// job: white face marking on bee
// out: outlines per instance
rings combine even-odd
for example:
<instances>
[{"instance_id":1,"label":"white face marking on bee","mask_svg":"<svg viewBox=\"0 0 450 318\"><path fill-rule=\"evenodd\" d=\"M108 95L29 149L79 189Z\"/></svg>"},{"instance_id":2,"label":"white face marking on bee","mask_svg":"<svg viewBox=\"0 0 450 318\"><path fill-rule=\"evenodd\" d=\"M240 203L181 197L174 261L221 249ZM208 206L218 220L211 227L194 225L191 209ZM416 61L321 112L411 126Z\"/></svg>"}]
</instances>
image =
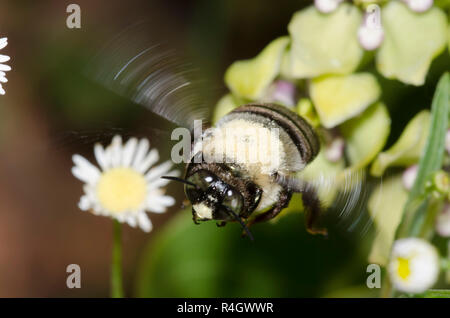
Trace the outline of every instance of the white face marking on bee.
<instances>
[{"instance_id":1,"label":"white face marking on bee","mask_svg":"<svg viewBox=\"0 0 450 318\"><path fill-rule=\"evenodd\" d=\"M213 202L217 202L218 201L216 197L211 195L208 195L208 199Z\"/></svg>"},{"instance_id":2,"label":"white face marking on bee","mask_svg":"<svg viewBox=\"0 0 450 318\"><path fill-rule=\"evenodd\" d=\"M200 219L212 219L212 209L204 204L202 203L198 203L200 204L194 204L193 207L195 212Z\"/></svg>"}]
</instances>

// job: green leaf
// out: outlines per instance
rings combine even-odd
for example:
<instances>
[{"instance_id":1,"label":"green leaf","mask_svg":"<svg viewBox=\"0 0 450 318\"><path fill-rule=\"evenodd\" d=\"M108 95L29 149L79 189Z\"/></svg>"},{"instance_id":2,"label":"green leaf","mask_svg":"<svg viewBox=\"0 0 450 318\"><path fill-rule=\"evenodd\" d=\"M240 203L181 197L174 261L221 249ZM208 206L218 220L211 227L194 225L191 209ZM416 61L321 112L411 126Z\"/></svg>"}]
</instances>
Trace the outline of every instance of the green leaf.
<instances>
[{"instance_id":1,"label":"green leaf","mask_svg":"<svg viewBox=\"0 0 450 318\"><path fill-rule=\"evenodd\" d=\"M226 84L234 95L252 100L260 99L264 94L266 90L273 81L279 75L283 54L290 41L289 37L285 36L272 41L259 55L252 59L248 60L234 62L227 70L225 76L225 82Z\"/></svg>"},{"instance_id":2,"label":"green leaf","mask_svg":"<svg viewBox=\"0 0 450 318\"><path fill-rule=\"evenodd\" d=\"M388 167L393 166L408 166L417 163L422 153L427 139L430 122L430 112L427 110L423 110L416 115L407 125L399 138L393 146L387 150L379 154L373 163L371 169L371 174L375 176L381 176Z\"/></svg>"},{"instance_id":3,"label":"green leaf","mask_svg":"<svg viewBox=\"0 0 450 318\"><path fill-rule=\"evenodd\" d=\"M401 220L401 213L408 196L407 192L403 187L401 174L398 174L384 179L382 184L375 189L371 195L368 204L368 209L376 227L376 236L373 242L372 248L368 259L369 263L374 263L382 265L386 265L388 261L392 244L394 240L396 230Z\"/></svg>"},{"instance_id":4,"label":"green leaf","mask_svg":"<svg viewBox=\"0 0 450 318\"><path fill-rule=\"evenodd\" d=\"M377 54L376 61L378 71L386 77L392 79L397 79L407 84L420 85L424 84L426 75L432 60L444 50L448 40L447 16L441 9L434 7L423 13L417 13L412 11L404 4L399 1L391 1L383 7L381 14L383 27L385 31L385 38Z\"/></svg>"},{"instance_id":5,"label":"green leaf","mask_svg":"<svg viewBox=\"0 0 450 318\"><path fill-rule=\"evenodd\" d=\"M397 237L405 237L418 234L417 231L420 227L415 224L417 220L423 220L421 213L419 213L416 207L420 205L420 201L425 194L425 184L432 173L440 169L443 161L445 149L445 138L448 126L449 102L450 77L449 73L445 73L439 81L433 98L431 110L431 121L428 136L423 153L424 155L420 158L417 175L413 186L410 192L407 203L404 209L402 221L397 232Z\"/></svg>"},{"instance_id":6,"label":"green leaf","mask_svg":"<svg viewBox=\"0 0 450 318\"><path fill-rule=\"evenodd\" d=\"M420 295L419 295L415 297L430 298L450 298L450 290L446 289L431 289Z\"/></svg>"},{"instance_id":7,"label":"green leaf","mask_svg":"<svg viewBox=\"0 0 450 318\"><path fill-rule=\"evenodd\" d=\"M332 128L355 116L360 114L370 105L377 101L381 93L381 90L375 77L369 73L359 73L346 76L325 76L317 78L311 81L310 90L311 97L321 121L322 125L327 128Z\"/></svg>"},{"instance_id":8,"label":"green leaf","mask_svg":"<svg viewBox=\"0 0 450 318\"><path fill-rule=\"evenodd\" d=\"M389 135L391 121L386 107L383 103L379 102L371 106L362 114L344 123L340 126L340 130L346 141L346 153L352 167L351 168L356 170L364 167L371 162L374 157L383 149Z\"/></svg>"},{"instance_id":9,"label":"green leaf","mask_svg":"<svg viewBox=\"0 0 450 318\"><path fill-rule=\"evenodd\" d=\"M363 55L363 51L357 39L357 31L361 23L362 15L358 8L349 4L343 3L333 12L329 14L321 14L313 5L294 14L292 19L288 26L288 29L292 39L291 50L291 75L296 78L307 78L314 77L326 74L348 74L354 71L360 63Z\"/></svg>"}]
</instances>

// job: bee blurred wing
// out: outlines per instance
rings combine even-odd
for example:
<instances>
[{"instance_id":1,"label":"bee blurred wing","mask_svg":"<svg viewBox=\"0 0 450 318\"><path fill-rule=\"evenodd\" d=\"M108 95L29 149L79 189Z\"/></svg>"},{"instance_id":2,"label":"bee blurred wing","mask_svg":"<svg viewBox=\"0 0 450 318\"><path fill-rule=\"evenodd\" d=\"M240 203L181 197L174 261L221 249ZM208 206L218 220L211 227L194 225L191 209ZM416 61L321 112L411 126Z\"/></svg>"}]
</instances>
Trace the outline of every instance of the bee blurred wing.
<instances>
[{"instance_id":1,"label":"bee blurred wing","mask_svg":"<svg viewBox=\"0 0 450 318\"><path fill-rule=\"evenodd\" d=\"M192 129L194 120L210 120L210 107L212 99L208 97L212 91L206 89L207 81L201 78L198 69L183 59L176 51L163 44L145 39L139 27L132 27L123 32L101 50L92 61L88 69L88 76L114 92L131 100L136 103L146 107L153 112L178 125Z\"/></svg>"},{"instance_id":2,"label":"bee blurred wing","mask_svg":"<svg viewBox=\"0 0 450 318\"><path fill-rule=\"evenodd\" d=\"M312 194L317 197L320 202L321 214L338 227L342 227L351 232L357 231L362 234L366 233L372 224L371 219L367 211L367 205L370 193L376 182L382 182L378 180L370 180L367 178L366 171L362 169L358 170L345 169L342 173L335 175L331 175L319 174L313 177L303 177L300 172L297 176L278 176L276 182L295 192L304 193L308 195Z\"/></svg>"}]
</instances>

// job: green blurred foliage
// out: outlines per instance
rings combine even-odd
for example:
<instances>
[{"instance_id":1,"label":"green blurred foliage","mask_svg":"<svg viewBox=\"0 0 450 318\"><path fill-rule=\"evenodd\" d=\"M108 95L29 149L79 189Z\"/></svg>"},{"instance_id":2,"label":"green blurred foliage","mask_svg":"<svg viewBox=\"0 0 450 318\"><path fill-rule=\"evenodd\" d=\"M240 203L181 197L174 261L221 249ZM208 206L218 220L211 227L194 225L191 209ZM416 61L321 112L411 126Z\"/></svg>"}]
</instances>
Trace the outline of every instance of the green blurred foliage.
<instances>
[{"instance_id":1,"label":"green blurred foliage","mask_svg":"<svg viewBox=\"0 0 450 318\"><path fill-rule=\"evenodd\" d=\"M370 291L365 285L365 273L364 256L358 246L358 233L350 237L332 229L328 238L310 235L305 231L302 214L292 212L273 224L267 223L255 225L251 229L256 241L241 237L241 228L236 224L229 224L223 228L218 228L214 222L205 222L198 226L193 225L190 209L181 212L157 233L145 250L136 281L136 296L143 297L310 297L319 296L332 291L334 296L348 295L348 290L340 294L337 289L357 285L364 285L364 288L355 288L356 292L352 296L361 296L360 290L367 289L366 295L370 295Z\"/></svg>"}]
</instances>

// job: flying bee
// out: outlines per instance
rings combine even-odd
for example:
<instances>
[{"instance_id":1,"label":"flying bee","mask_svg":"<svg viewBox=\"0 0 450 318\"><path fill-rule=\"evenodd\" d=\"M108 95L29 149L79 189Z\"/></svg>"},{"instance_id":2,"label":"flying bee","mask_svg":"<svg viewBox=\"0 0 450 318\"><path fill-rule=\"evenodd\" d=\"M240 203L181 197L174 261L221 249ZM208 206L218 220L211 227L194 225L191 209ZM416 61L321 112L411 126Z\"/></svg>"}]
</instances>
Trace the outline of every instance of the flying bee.
<instances>
[{"instance_id":1,"label":"flying bee","mask_svg":"<svg viewBox=\"0 0 450 318\"><path fill-rule=\"evenodd\" d=\"M170 177L165 178L184 183L185 194L192 205L193 222L197 224L203 221L217 221L220 227L230 222L239 222L247 236L252 237L249 228L252 224L270 220L274 218L287 207L294 193L301 193L306 216L306 227L309 232L326 234L326 230L316 225L323 206L319 198L317 185L298 178L297 174L306 168L318 155L320 148L319 136L306 120L286 107L277 104L260 102L240 106L222 117L215 125L203 132L200 138L192 140L192 150L186 166L184 178ZM169 51L165 52L161 46L138 44L132 53L121 54L124 44L128 51L135 43L130 44L126 35L122 35L122 39L115 41L105 49L106 54L99 54L99 58L93 61L94 78L113 91L129 98L136 103L145 106L153 112L180 126L193 130L195 120L210 118L212 101L204 96L205 86L197 85L203 81L196 80L195 69L189 68ZM354 196L345 203L346 209L356 205L358 199ZM109 60L106 56L113 56Z\"/></svg>"},{"instance_id":2,"label":"flying bee","mask_svg":"<svg viewBox=\"0 0 450 318\"><path fill-rule=\"evenodd\" d=\"M290 202L293 192L301 191L306 198L308 213L307 229L316 233L313 224L319 213L319 201L312 187L306 187L295 189L284 181L293 174L301 170L316 157L319 151L319 138L307 121L284 106L266 103L257 103L240 106L220 119L212 130L206 132L193 143L193 155L186 167L185 179L170 178L185 183L185 192L192 205L193 222L213 220L220 221L222 226L231 221L239 221L249 236L248 225L269 220L277 216ZM205 155L213 161L196 160ZM248 221L246 227L243 220ZM254 160L249 160L252 154Z\"/></svg>"}]
</instances>

